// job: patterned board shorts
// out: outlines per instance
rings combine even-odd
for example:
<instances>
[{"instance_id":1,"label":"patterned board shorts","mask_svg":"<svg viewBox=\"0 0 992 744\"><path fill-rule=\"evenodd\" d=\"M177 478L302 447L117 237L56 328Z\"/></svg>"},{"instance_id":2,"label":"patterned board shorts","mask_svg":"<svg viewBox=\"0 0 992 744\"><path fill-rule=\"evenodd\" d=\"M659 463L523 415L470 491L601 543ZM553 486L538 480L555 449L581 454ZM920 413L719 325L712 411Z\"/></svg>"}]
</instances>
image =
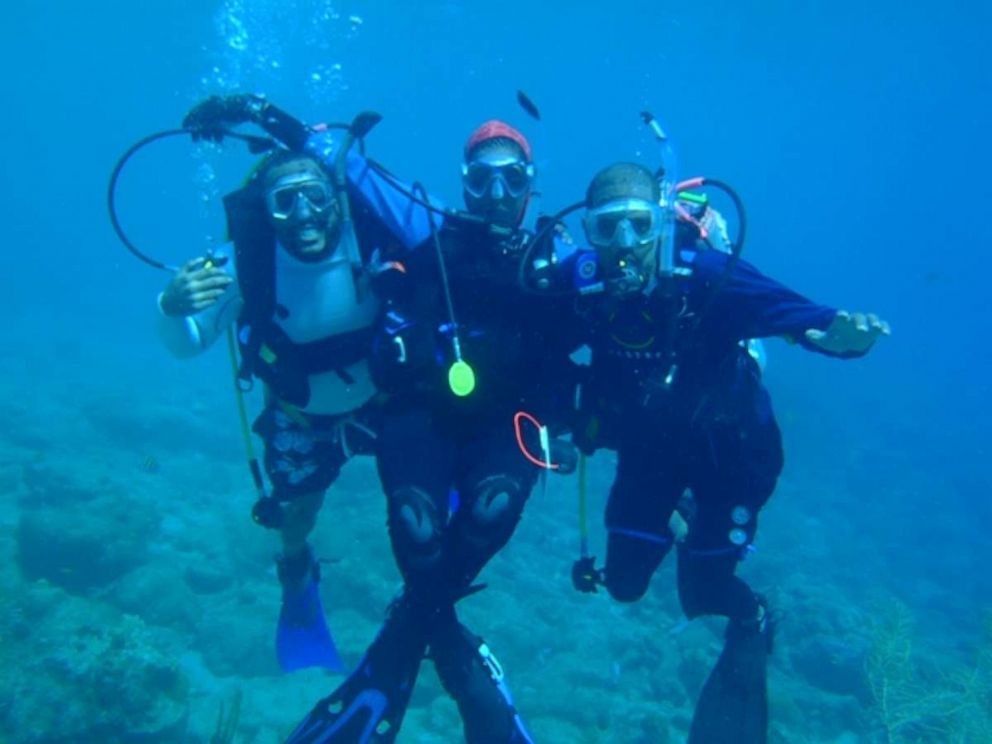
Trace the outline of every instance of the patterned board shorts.
<instances>
[{"instance_id":1,"label":"patterned board shorts","mask_svg":"<svg viewBox=\"0 0 992 744\"><path fill-rule=\"evenodd\" d=\"M379 406L373 401L355 411L345 414L329 416L305 414L294 409L286 410L278 402L271 402L253 424L253 431L263 438L265 449L264 460L266 472L272 485L272 494L278 501L288 501L304 494L326 491L338 477L342 466L354 455L374 455L378 429Z\"/></svg>"}]
</instances>

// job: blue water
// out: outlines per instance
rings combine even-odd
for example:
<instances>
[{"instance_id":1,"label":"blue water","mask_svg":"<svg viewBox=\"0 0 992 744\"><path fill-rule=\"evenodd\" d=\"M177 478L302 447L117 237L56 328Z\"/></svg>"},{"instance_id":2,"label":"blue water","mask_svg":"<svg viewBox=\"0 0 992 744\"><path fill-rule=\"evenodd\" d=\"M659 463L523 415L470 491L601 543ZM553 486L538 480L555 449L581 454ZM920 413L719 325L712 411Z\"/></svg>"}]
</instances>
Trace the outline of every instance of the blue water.
<instances>
[{"instance_id":1,"label":"blue water","mask_svg":"<svg viewBox=\"0 0 992 744\"><path fill-rule=\"evenodd\" d=\"M773 341L767 379L786 438L787 473L762 529L770 558L759 552L752 570L767 584L788 584L789 550L817 544L799 582L824 605L867 614L869 601L901 601L911 610L925 653L962 664L982 642L983 617L992 609L990 467L989 221L992 64L988 50L992 4L976 2L740 2L469 2L168 1L73 3L8 2L0 34L3 64L0 195L7 230L2 292L6 307L0 389L41 438L32 449L76 471L97 456L118 464L112 476L125 484L143 472L134 463L151 452L163 461L159 497L190 486L177 473L174 428L155 440L142 397L146 391L164 409L205 411L222 443L211 453L232 471L225 508L250 500L247 478L240 480L238 442L220 351L184 366L169 360L155 338L153 298L167 278L132 259L113 238L105 208L107 178L117 156L139 136L178 125L187 109L206 94L257 90L310 122L346 120L365 108L385 116L367 144L377 160L457 204L462 141L482 119L504 117L522 127L536 148L543 208L550 211L581 198L591 174L613 160L656 163L656 149L637 115L648 108L660 117L677 144L683 175L705 174L732 182L745 199L751 224L745 256L764 271L824 303L881 314L894 329L865 360L838 363ZM121 217L135 241L154 255L175 263L224 241L219 196L237 185L251 161L234 143L216 151L172 140L137 156L122 180ZM71 423L107 397L136 413L140 433L108 440L102 455L71 460L87 427ZM572 540L571 502L563 496L555 505L533 503L530 510ZM23 484L13 481L2 527L9 544L24 505ZM3 467L14 473L32 448L10 434ZM530 120L515 101L520 88L541 108L542 121ZM416 735L447 740L424 719ZM546 739L555 740L553 714L547 713ZM328 689L327 680L313 684L313 700ZM620 682L601 696L625 694ZM672 602L670 582L657 590ZM650 612L633 618L650 628ZM36 740L9 731L9 741ZM264 540L246 527L244 540Z\"/></svg>"}]
</instances>

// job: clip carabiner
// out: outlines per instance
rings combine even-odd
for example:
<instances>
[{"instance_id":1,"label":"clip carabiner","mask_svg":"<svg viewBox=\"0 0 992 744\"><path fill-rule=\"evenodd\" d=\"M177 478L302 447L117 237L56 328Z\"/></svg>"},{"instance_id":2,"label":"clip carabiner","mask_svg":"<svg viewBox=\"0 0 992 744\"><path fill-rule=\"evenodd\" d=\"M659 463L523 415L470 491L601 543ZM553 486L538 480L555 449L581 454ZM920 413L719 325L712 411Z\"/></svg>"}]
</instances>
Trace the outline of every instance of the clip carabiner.
<instances>
[{"instance_id":1,"label":"clip carabiner","mask_svg":"<svg viewBox=\"0 0 992 744\"><path fill-rule=\"evenodd\" d=\"M561 467L558 463L550 463L550 437L547 427L543 426L537 418L527 412L519 411L514 416L514 428L519 448L526 459L533 464L546 470L557 470ZM544 456L541 460L528 450L523 438L522 423L525 419L538 429L540 445Z\"/></svg>"}]
</instances>

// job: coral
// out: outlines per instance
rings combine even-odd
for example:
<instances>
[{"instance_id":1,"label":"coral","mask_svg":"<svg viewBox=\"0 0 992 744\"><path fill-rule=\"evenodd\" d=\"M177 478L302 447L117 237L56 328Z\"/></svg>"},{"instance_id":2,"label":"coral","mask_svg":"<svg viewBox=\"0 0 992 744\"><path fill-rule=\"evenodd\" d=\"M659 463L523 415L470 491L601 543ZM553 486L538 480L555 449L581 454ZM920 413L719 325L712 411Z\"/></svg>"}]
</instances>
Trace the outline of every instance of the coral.
<instances>
[{"instance_id":1,"label":"coral","mask_svg":"<svg viewBox=\"0 0 992 744\"><path fill-rule=\"evenodd\" d=\"M947 661L938 668L920 658L914 651L913 619L908 608L899 601L891 601L876 613L872 631L872 646L866 662L866 674L873 701L872 710L878 723L880 740L886 744L915 744L919 742L944 741L962 743L992 741L992 651L988 648L992 635L992 616L985 619L986 636L973 662L969 665Z\"/></svg>"},{"instance_id":2,"label":"coral","mask_svg":"<svg viewBox=\"0 0 992 744\"><path fill-rule=\"evenodd\" d=\"M957 705L952 711L951 729L952 733L951 741L960 742L992 742L992 610L985 612L984 623L984 635L973 663L953 670L947 675L947 684L954 694Z\"/></svg>"},{"instance_id":3,"label":"coral","mask_svg":"<svg viewBox=\"0 0 992 744\"><path fill-rule=\"evenodd\" d=\"M120 614L106 606L72 597L60 589L39 583L4 599L0 634L17 642L4 645L2 683L9 694L0 712L0 731L14 731L22 744L81 744L94 741L117 744L179 741L185 732L189 693L187 678L175 661L177 647L167 634L149 628L137 617ZM53 715L52 701L59 701L57 715Z\"/></svg>"},{"instance_id":4,"label":"coral","mask_svg":"<svg viewBox=\"0 0 992 744\"><path fill-rule=\"evenodd\" d=\"M232 744L237 731L240 715L242 696L241 690L237 690L232 696L230 703L230 707L226 708L224 702L220 701L216 726L208 744Z\"/></svg>"},{"instance_id":5,"label":"coral","mask_svg":"<svg viewBox=\"0 0 992 744\"><path fill-rule=\"evenodd\" d=\"M99 507L85 507L41 508L22 511L17 526L18 562L25 577L33 580L42 579L65 588L73 593L84 594L111 583L145 560L148 539L155 525L143 511L104 501Z\"/></svg>"},{"instance_id":6,"label":"coral","mask_svg":"<svg viewBox=\"0 0 992 744\"><path fill-rule=\"evenodd\" d=\"M132 570L101 593L102 598L126 613L138 615L148 624L169 628L177 632L191 634L195 632L204 612L204 607L183 580L180 564L182 557L170 554L171 561L153 561Z\"/></svg>"},{"instance_id":7,"label":"coral","mask_svg":"<svg viewBox=\"0 0 992 744\"><path fill-rule=\"evenodd\" d=\"M76 594L92 594L112 583L147 560L150 545L158 529L157 505L140 489L124 485L97 470L84 471L67 464L51 465L42 462L25 466L23 472L24 487L16 527L17 550L16 561L24 577L29 580L43 579Z\"/></svg>"},{"instance_id":8,"label":"coral","mask_svg":"<svg viewBox=\"0 0 992 744\"><path fill-rule=\"evenodd\" d=\"M198 624L193 648L200 653L206 666L216 675L238 675L245 678L271 676L279 673L274 650L273 639L278 609L277 601L273 601L268 607L244 604L233 597L210 605Z\"/></svg>"}]
</instances>

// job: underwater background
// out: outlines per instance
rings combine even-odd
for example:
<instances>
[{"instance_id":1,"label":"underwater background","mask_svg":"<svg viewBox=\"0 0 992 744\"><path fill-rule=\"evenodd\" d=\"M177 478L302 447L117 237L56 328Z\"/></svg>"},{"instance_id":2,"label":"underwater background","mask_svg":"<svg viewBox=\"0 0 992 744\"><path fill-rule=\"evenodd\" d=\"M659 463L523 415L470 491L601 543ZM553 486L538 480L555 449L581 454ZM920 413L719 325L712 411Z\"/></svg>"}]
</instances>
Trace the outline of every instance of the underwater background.
<instances>
[{"instance_id":1,"label":"underwater background","mask_svg":"<svg viewBox=\"0 0 992 744\"><path fill-rule=\"evenodd\" d=\"M209 93L259 92L308 121L342 121L367 108L385 116L367 142L375 159L457 205L462 142L482 119L505 117L530 136L539 168L540 209L551 212L582 197L591 174L615 159L656 164L657 152L637 114L653 110L676 141L683 175L719 176L741 192L750 218L745 259L820 302L882 314L894 329L863 361L838 362L772 341L766 379L785 438L786 468L758 533L758 552L740 569L784 614L769 672L773 742L992 742L992 545L989 296L992 5L986 2L787 2L521 2L259 0L11 1L4 5L0 194L5 233L0 379L0 743L207 742L222 744L279 741L340 679L317 671L281 676L272 649L280 593L273 562L277 541L248 518L252 499L223 344L194 361L174 361L155 336L155 296L169 278L129 257L112 234L106 210L106 182L117 157L142 135L177 126L192 104ZM696 696L722 644L722 620L683 623L669 559L644 600L630 607L572 590L568 573L578 544L575 479L556 478L535 491L515 538L482 574L490 588L462 603L468 626L479 629L498 654L527 725L542 744L683 742ZM118 205L125 228L143 250L173 264L223 244L222 195L237 186L252 160L236 142L216 148L173 138L136 155L122 177ZM399 582L384 528L384 505L371 459L352 461L330 493L312 541L326 564L321 587L332 628L349 663L359 660ZM461 741L458 713L425 663L399 742L422 744ZM613 463L607 452L591 463L595 553L602 555L601 513ZM515 102L518 88L538 103L543 119L533 121Z\"/></svg>"}]
</instances>

